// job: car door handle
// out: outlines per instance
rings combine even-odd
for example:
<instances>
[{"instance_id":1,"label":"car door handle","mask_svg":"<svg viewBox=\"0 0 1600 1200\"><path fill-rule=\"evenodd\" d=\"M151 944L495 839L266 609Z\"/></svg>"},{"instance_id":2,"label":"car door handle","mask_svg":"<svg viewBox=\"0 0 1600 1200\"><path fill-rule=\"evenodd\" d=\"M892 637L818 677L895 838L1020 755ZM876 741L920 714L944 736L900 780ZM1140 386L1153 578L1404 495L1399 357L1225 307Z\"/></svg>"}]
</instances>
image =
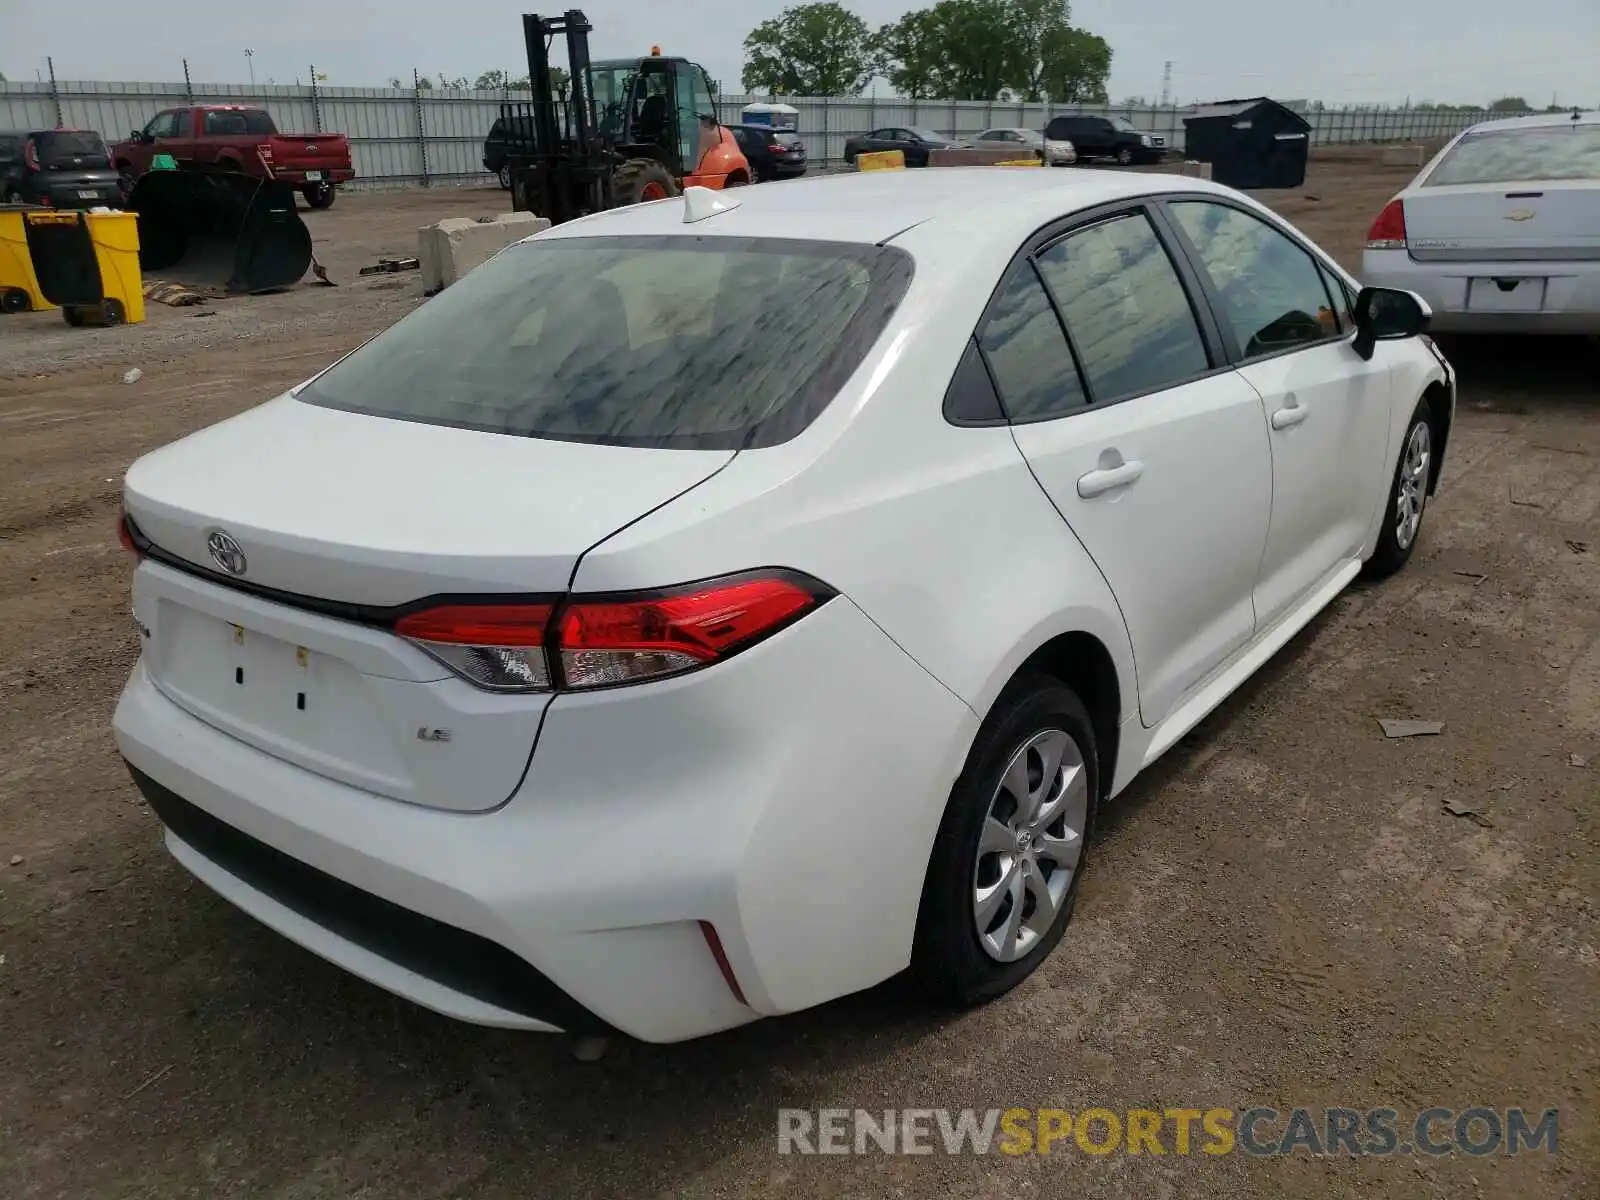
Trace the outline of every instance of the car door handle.
<instances>
[{"instance_id":1,"label":"car door handle","mask_svg":"<svg viewBox=\"0 0 1600 1200\"><path fill-rule=\"evenodd\" d=\"M1291 394L1286 399L1285 406L1272 412L1270 420L1274 430L1284 430L1297 425L1304 421L1308 415L1308 410L1299 404L1296 398Z\"/></svg>"},{"instance_id":2,"label":"car door handle","mask_svg":"<svg viewBox=\"0 0 1600 1200\"><path fill-rule=\"evenodd\" d=\"M1077 482L1077 491L1081 498L1087 499L1096 497L1114 489L1130 485L1141 477L1144 469L1141 461L1126 461L1117 466L1094 470L1080 477Z\"/></svg>"}]
</instances>

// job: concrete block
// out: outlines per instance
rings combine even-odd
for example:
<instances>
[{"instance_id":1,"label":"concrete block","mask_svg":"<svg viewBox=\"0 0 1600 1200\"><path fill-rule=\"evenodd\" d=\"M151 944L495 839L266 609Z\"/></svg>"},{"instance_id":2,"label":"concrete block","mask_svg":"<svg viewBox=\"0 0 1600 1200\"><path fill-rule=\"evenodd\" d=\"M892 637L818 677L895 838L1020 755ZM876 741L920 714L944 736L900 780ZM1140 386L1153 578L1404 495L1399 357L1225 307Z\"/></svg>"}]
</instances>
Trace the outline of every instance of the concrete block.
<instances>
[{"instance_id":1,"label":"concrete block","mask_svg":"<svg viewBox=\"0 0 1600 1200\"><path fill-rule=\"evenodd\" d=\"M858 171L891 170L905 169L905 157L902 151L870 152L856 155L856 167Z\"/></svg>"},{"instance_id":2,"label":"concrete block","mask_svg":"<svg viewBox=\"0 0 1600 1200\"><path fill-rule=\"evenodd\" d=\"M1212 179L1212 163L1187 160L1180 165L1179 171L1180 175L1208 180Z\"/></svg>"},{"instance_id":3,"label":"concrete block","mask_svg":"<svg viewBox=\"0 0 1600 1200\"><path fill-rule=\"evenodd\" d=\"M1381 160L1383 166L1395 166L1420 167L1426 162L1425 149L1420 146L1404 145L1400 146L1384 146L1381 151Z\"/></svg>"},{"instance_id":4,"label":"concrete block","mask_svg":"<svg viewBox=\"0 0 1600 1200\"><path fill-rule=\"evenodd\" d=\"M425 293L431 294L451 285L506 246L549 227L551 221L527 212L500 213L488 221L458 217L446 218L419 229L418 258Z\"/></svg>"},{"instance_id":5,"label":"concrete block","mask_svg":"<svg viewBox=\"0 0 1600 1200\"><path fill-rule=\"evenodd\" d=\"M1019 156L1018 149L1014 146L999 148L960 148L938 149L930 151L929 167L983 166L1015 163Z\"/></svg>"}]
</instances>

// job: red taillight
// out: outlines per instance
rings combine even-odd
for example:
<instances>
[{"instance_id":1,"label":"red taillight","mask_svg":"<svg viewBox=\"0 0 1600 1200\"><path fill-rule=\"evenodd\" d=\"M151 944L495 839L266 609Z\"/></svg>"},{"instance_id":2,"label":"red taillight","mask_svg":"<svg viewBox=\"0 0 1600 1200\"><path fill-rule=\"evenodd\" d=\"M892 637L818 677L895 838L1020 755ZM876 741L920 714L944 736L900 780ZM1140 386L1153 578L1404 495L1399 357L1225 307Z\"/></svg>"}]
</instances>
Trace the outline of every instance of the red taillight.
<instances>
[{"instance_id":1,"label":"red taillight","mask_svg":"<svg viewBox=\"0 0 1600 1200\"><path fill-rule=\"evenodd\" d=\"M554 641L561 658L564 683L573 688L604 686L674 673L710 663L789 622L819 601L815 593L789 578L772 576L723 582L652 598L600 600L577 599L565 606L558 617Z\"/></svg>"},{"instance_id":2,"label":"red taillight","mask_svg":"<svg viewBox=\"0 0 1600 1200\"><path fill-rule=\"evenodd\" d=\"M1408 245L1403 201L1396 199L1387 204L1370 228L1366 245L1368 249L1405 249Z\"/></svg>"},{"instance_id":3,"label":"red taillight","mask_svg":"<svg viewBox=\"0 0 1600 1200\"><path fill-rule=\"evenodd\" d=\"M466 604L436 607L400 618L394 627L401 635L415 640L454 644L541 647L553 607L547 604L508 605Z\"/></svg>"},{"instance_id":4,"label":"red taillight","mask_svg":"<svg viewBox=\"0 0 1600 1200\"><path fill-rule=\"evenodd\" d=\"M748 1002L734 972L718 933L710 922L702 920L698 923L704 938L718 968L731 992L739 1003L748 1006Z\"/></svg>"},{"instance_id":5,"label":"red taillight","mask_svg":"<svg viewBox=\"0 0 1600 1200\"><path fill-rule=\"evenodd\" d=\"M397 620L394 628L465 679L493 690L535 691L605 687L674 675L719 661L774 633L824 601L831 593L814 582L782 572L728 578L666 591L589 598L575 597L561 604L451 604L419 611Z\"/></svg>"},{"instance_id":6,"label":"red taillight","mask_svg":"<svg viewBox=\"0 0 1600 1200\"><path fill-rule=\"evenodd\" d=\"M549 604L462 604L441 606L406 615L395 622L394 631L414 642L445 666L472 683L493 691L547 691L551 683L549 665L543 647L553 607Z\"/></svg>"},{"instance_id":7,"label":"red taillight","mask_svg":"<svg viewBox=\"0 0 1600 1200\"><path fill-rule=\"evenodd\" d=\"M138 544L134 539L130 526L130 519L124 510L119 509L117 524L117 533L119 542L124 550L135 556L136 560L143 557L142 552Z\"/></svg>"},{"instance_id":8,"label":"red taillight","mask_svg":"<svg viewBox=\"0 0 1600 1200\"><path fill-rule=\"evenodd\" d=\"M40 162L35 141L31 138L26 138L23 144L23 156L25 165L31 170L40 170Z\"/></svg>"}]
</instances>

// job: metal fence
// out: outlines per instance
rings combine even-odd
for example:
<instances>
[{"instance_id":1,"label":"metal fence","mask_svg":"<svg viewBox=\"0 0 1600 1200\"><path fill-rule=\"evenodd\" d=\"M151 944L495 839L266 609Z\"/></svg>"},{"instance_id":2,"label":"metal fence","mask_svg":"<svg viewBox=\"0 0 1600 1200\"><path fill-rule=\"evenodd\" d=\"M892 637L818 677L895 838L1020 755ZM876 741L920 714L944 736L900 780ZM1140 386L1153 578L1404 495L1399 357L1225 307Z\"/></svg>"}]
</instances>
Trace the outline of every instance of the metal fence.
<instances>
[{"instance_id":1,"label":"metal fence","mask_svg":"<svg viewBox=\"0 0 1600 1200\"><path fill-rule=\"evenodd\" d=\"M256 104L269 109L283 132L343 132L350 138L359 183L368 185L488 182L482 163L482 141L503 102L531 99L526 90L462 91L433 88L331 88L322 86L106 82L0 82L0 129L71 127L96 129L109 140L125 137L164 108L193 104ZM891 125L929 128L941 134L963 136L994 126L1042 127L1056 114L1122 116L1144 131L1166 135L1171 146L1181 149L1188 107L1133 107L886 99L777 97L800 110L800 129L813 161L838 161L847 138ZM1486 112L1353 107L1305 111L1315 145L1438 138L1449 136L1492 115ZM717 102L724 122L738 121L744 104L770 97L722 95Z\"/></svg>"}]
</instances>

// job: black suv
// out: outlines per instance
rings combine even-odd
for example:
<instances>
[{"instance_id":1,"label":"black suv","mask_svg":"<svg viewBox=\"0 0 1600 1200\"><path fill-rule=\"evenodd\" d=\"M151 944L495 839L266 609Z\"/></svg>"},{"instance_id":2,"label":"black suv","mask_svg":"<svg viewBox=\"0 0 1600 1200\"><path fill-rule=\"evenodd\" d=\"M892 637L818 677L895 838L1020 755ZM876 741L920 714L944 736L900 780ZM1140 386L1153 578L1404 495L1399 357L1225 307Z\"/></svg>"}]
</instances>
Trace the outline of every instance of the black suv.
<instances>
[{"instance_id":1,"label":"black suv","mask_svg":"<svg viewBox=\"0 0 1600 1200\"><path fill-rule=\"evenodd\" d=\"M1126 118L1080 115L1055 117L1048 124L1045 132L1047 139L1070 141L1074 147L1080 162L1093 158L1113 159L1123 165L1160 162L1167 152L1166 136L1139 130Z\"/></svg>"},{"instance_id":2,"label":"black suv","mask_svg":"<svg viewBox=\"0 0 1600 1200\"><path fill-rule=\"evenodd\" d=\"M83 208L120 205L124 199L122 181L112 166L107 148L97 131L52 129L31 131L0 131L0 203L26 203L62 208Z\"/></svg>"},{"instance_id":3,"label":"black suv","mask_svg":"<svg viewBox=\"0 0 1600 1200\"><path fill-rule=\"evenodd\" d=\"M510 191L512 184L509 157L510 150L519 150L524 154L530 153L534 143L532 115L528 114L515 117L509 121L504 117L496 118L483 144L483 162L486 169L497 176L501 187Z\"/></svg>"},{"instance_id":4,"label":"black suv","mask_svg":"<svg viewBox=\"0 0 1600 1200\"><path fill-rule=\"evenodd\" d=\"M746 124L727 126L750 164L756 182L797 177L805 173L807 164L806 149L800 137L792 131L777 129L762 125Z\"/></svg>"}]
</instances>

